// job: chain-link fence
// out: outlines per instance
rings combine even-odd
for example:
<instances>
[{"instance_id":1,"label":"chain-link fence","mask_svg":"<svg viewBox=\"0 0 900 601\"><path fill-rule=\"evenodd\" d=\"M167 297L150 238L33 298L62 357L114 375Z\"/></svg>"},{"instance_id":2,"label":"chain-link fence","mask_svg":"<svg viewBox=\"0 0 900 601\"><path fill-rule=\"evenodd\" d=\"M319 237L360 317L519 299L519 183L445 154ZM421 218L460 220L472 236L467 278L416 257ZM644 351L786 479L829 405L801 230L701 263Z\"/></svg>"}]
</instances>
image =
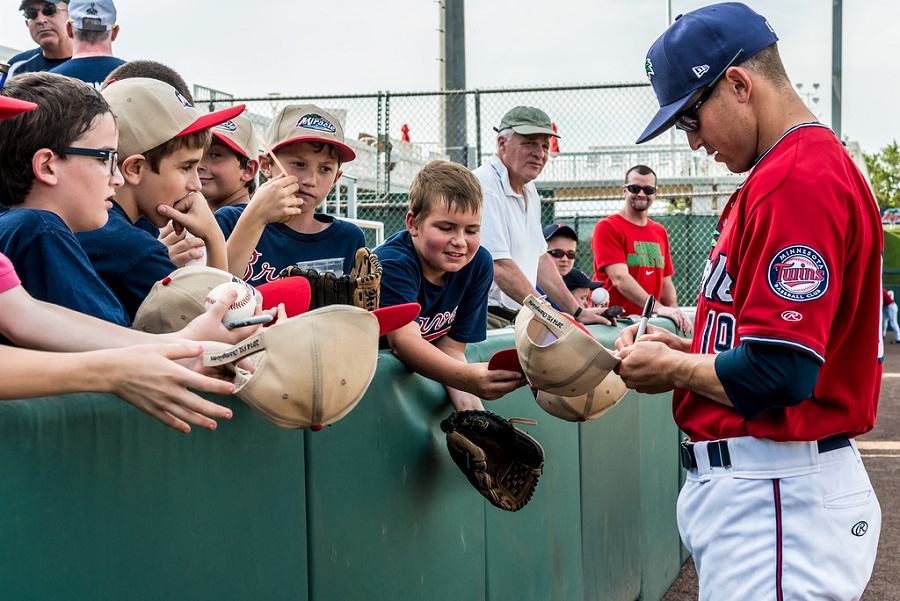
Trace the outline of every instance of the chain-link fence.
<instances>
[{"instance_id":1,"label":"chain-link fence","mask_svg":"<svg viewBox=\"0 0 900 601\"><path fill-rule=\"evenodd\" d=\"M593 271L590 238L597 220L622 209L625 171L637 164L648 164L658 175L659 192L650 215L667 227L671 239L676 288L685 302L690 302L697 290L718 212L740 179L702 153L691 152L682 133L672 131L647 144L638 146L633 143L658 106L648 83L543 88L362 94L301 97L232 98L214 90L195 88L197 107L212 110L239 103L248 104L247 115L263 133L272 117L287 104L313 103L337 115L343 126L347 143L357 152L357 159L343 167L346 177L326 205L328 212L382 224L385 237L403 228L409 183L422 166L435 159L452 160L474 169L496 151L496 127L507 110L518 105L537 106L547 112L562 138L536 183L544 201L543 222L561 221L573 226L580 238L577 265L590 275ZM373 246L376 241L374 232L367 232Z\"/></svg>"}]
</instances>

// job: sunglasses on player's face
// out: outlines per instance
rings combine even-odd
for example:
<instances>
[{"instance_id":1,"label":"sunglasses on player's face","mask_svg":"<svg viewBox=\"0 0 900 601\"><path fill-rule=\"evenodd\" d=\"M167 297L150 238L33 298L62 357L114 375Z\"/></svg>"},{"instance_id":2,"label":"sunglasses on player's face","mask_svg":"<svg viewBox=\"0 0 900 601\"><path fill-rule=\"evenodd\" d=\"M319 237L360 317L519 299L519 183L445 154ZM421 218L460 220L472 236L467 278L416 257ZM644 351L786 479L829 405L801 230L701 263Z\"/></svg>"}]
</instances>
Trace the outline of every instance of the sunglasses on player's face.
<instances>
[{"instance_id":1,"label":"sunglasses on player's face","mask_svg":"<svg viewBox=\"0 0 900 601\"><path fill-rule=\"evenodd\" d=\"M25 19L30 21L36 19L39 13L45 16L50 17L61 11L67 11L67 9L58 7L54 4L46 3L40 9L30 8L25 9L22 11Z\"/></svg>"},{"instance_id":2,"label":"sunglasses on player's face","mask_svg":"<svg viewBox=\"0 0 900 601\"><path fill-rule=\"evenodd\" d=\"M656 193L657 188L652 186L642 186L635 184L625 185L625 189L629 192L633 194L639 194L642 190L644 194L648 196L652 195Z\"/></svg>"},{"instance_id":3,"label":"sunglasses on player's face","mask_svg":"<svg viewBox=\"0 0 900 601\"><path fill-rule=\"evenodd\" d=\"M578 254L576 251L564 251L560 249L553 249L547 251L553 258L557 259L561 259L564 257L574 261L577 258Z\"/></svg>"},{"instance_id":4,"label":"sunglasses on player's face","mask_svg":"<svg viewBox=\"0 0 900 601\"><path fill-rule=\"evenodd\" d=\"M687 132L695 132L699 130L700 124L697 114L700 108L711 96L717 85L724 76L726 72L742 55L744 49L740 49L730 62L724 68L705 88L695 103L676 118L675 125L676 129Z\"/></svg>"}]
</instances>

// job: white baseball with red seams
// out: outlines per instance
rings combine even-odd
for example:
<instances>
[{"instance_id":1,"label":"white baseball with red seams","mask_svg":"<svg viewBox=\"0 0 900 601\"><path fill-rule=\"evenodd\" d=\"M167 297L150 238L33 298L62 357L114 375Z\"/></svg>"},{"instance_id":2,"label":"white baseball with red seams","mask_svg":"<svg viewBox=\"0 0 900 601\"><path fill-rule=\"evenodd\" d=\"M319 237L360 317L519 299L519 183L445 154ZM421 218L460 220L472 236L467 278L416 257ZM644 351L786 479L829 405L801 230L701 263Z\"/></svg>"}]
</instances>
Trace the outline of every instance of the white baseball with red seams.
<instances>
[{"instance_id":1,"label":"white baseball with red seams","mask_svg":"<svg viewBox=\"0 0 900 601\"><path fill-rule=\"evenodd\" d=\"M229 321L248 318L254 315L256 306L256 296L250 287L236 282L228 282L218 285L211 289L204 301L204 307L207 311L217 302L226 296L232 289L238 293L237 297L223 317L223 321Z\"/></svg>"}]
</instances>

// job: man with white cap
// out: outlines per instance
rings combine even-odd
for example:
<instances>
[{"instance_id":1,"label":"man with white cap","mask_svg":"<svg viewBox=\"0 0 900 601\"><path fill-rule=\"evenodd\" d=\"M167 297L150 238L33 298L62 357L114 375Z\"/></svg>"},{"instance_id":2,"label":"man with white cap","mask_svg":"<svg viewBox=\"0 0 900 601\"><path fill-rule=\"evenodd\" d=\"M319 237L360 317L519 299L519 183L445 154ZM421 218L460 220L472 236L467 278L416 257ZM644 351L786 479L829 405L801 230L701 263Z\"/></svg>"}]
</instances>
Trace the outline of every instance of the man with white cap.
<instances>
[{"instance_id":1,"label":"man with white cap","mask_svg":"<svg viewBox=\"0 0 900 601\"><path fill-rule=\"evenodd\" d=\"M746 180L728 201L716 229L698 299L695 337L690 341L650 325L638 342L635 327L625 328L617 343L621 360L618 371L628 386L649 394L672 390L675 421L691 440L681 444L681 459L688 475L678 501L678 522L684 543L695 559L702 599L859 599L872 572L881 526L881 510L853 439L874 426L882 371L879 321L882 239L879 212L866 181L834 133L817 120L791 85L777 51L777 37L766 19L741 3L724 3L704 7L680 17L651 47L644 65L661 107L637 142L647 141L675 124L694 150L702 148L735 173L749 172Z\"/></svg>"},{"instance_id":2,"label":"man with white cap","mask_svg":"<svg viewBox=\"0 0 900 601\"><path fill-rule=\"evenodd\" d=\"M13 56L9 61L9 76L28 72L47 71L70 59L72 55L71 41L66 32L66 25L68 17L68 0L53 3L45 0L22 0L19 9L23 15L32 38L40 47Z\"/></svg>"},{"instance_id":3,"label":"man with white cap","mask_svg":"<svg viewBox=\"0 0 900 601\"><path fill-rule=\"evenodd\" d=\"M125 63L124 60L114 57L112 53L112 43L119 34L120 29L116 22L117 15L115 6L111 0L72 0L69 6L69 20L67 24L67 34L72 40L72 59L52 69L52 72L82 80L99 90L105 79L113 69Z\"/></svg>"},{"instance_id":4,"label":"man with white cap","mask_svg":"<svg viewBox=\"0 0 900 601\"><path fill-rule=\"evenodd\" d=\"M499 328L512 324L527 295L539 296L536 287L540 287L553 303L582 323L610 323L602 314L602 309L582 307L567 289L552 258L547 254L548 247L542 232L540 197L534 183L548 161L551 137L558 137L547 114L538 108L519 106L506 113L497 128L497 152L473 172L481 183L484 195L482 222L482 246L491 253L494 264L494 280L488 298L488 328Z\"/></svg>"}]
</instances>

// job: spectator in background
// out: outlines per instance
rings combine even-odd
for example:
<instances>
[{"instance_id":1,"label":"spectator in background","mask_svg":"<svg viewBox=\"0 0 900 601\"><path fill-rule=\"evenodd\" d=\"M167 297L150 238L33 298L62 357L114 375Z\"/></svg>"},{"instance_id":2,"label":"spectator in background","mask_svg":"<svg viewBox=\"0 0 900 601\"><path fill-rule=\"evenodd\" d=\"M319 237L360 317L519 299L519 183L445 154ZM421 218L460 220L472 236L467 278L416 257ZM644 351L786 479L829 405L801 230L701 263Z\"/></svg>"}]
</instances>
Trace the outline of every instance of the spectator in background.
<instances>
[{"instance_id":1,"label":"spectator in background","mask_svg":"<svg viewBox=\"0 0 900 601\"><path fill-rule=\"evenodd\" d=\"M13 56L9 61L9 77L28 72L47 71L69 60L72 55L71 41L65 30L68 18L68 0L53 3L42 0L24 0L18 9L23 12L30 35L40 47Z\"/></svg>"},{"instance_id":2,"label":"spectator in background","mask_svg":"<svg viewBox=\"0 0 900 601\"><path fill-rule=\"evenodd\" d=\"M900 326L897 321L898 309L893 293L883 289L882 292L882 300L883 304L882 313L882 327L883 337L887 336L888 324L894 332L894 339L890 342L893 344L900 343Z\"/></svg>"},{"instance_id":3,"label":"spectator in background","mask_svg":"<svg viewBox=\"0 0 900 601\"><path fill-rule=\"evenodd\" d=\"M488 298L488 328L501 328L513 322L527 295L540 296L536 288L539 284L553 303L582 323L610 323L598 309L584 309L565 287L557 267L547 252L548 246L542 235L540 198L533 182L541 173L549 158L550 139L559 135L553 131L549 117L538 108L520 106L509 110L495 129L498 133L496 154L474 171L482 186L484 195L482 227L482 244L491 254L494 264L494 279Z\"/></svg>"},{"instance_id":4,"label":"spectator in background","mask_svg":"<svg viewBox=\"0 0 900 601\"><path fill-rule=\"evenodd\" d=\"M102 84L111 71L126 62L112 55L112 43L116 38L120 30L116 22L117 12L112 0L72 0L69 6L69 21L66 27L67 34L72 40L72 59L50 70L52 72L82 80L99 90Z\"/></svg>"},{"instance_id":5,"label":"spectator in background","mask_svg":"<svg viewBox=\"0 0 900 601\"><path fill-rule=\"evenodd\" d=\"M649 218L648 211L656 196L657 182L655 171L644 165L637 165L627 171L623 188L626 203L620 212L602 219L596 224L591 243L594 259L594 280L606 280L605 286L610 296L609 305L621 305L628 314L640 314L649 295L656 298L655 313L673 320L678 329L690 336L693 325L678 307L676 291L672 281L673 270L668 235L663 226Z\"/></svg>"},{"instance_id":6,"label":"spectator in background","mask_svg":"<svg viewBox=\"0 0 900 601\"><path fill-rule=\"evenodd\" d=\"M556 266L567 288L583 308L595 306L590 303L590 294L593 289L604 286L602 282L593 282L580 270L574 267L574 262L578 255L577 250L577 235L574 229L563 223L559 222L544 226L543 234L548 246L547 252ZM538 292L543 295L543 291L537 286ZM552 301L551 305L559 309Z\"/></svg>"}]
</instances>

